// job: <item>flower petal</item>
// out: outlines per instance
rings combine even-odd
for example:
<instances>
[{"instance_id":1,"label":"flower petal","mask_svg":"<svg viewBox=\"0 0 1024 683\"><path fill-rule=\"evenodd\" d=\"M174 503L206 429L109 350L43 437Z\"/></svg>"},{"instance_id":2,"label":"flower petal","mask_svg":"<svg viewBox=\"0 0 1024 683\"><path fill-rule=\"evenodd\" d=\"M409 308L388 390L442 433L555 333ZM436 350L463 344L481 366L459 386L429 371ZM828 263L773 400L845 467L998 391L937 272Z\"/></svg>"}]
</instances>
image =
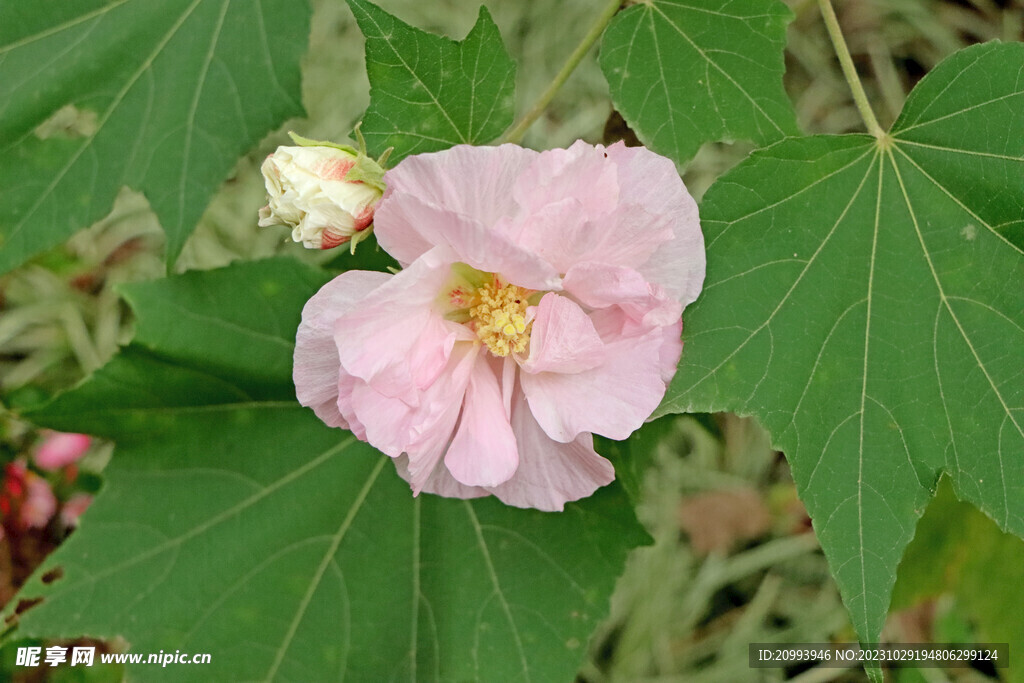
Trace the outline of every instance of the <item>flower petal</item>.
<instances>
[{"instance_id":1,"label":"flower petal","mask_svg":"<svg viewBox=\"0 0 1024 683\"><path fill-rule=\"evenodd\" d=\"M365 426L367 440L380 450L394 458L405 452L409 455L409 467L414 488L418 487L429 475L444 453L455 429L471 372L477 362L480 349L480 344L460 343L453 350L447 367L429 387L418 393L416 405L410 405L404 399L385 396L364 383L358 382L352 393L352 404L359 423Z\"/></svg>"},{"instance_id":2,"label":"flower petal","mask_svg":"<svg viewBox=\"0 0 1024 683\"><path fill-rule=\"evenodd\" d=\"M530 336L530 356L520 365L524 371L530 373L546 372L575 373L594 368L605 362L605 346L590 319L578 305L566 297L553 293L548 293L543 296L537 308Z\"/></svg>"},{"instance_id":3,"label":"flower petal","mask_svg":"<svg viewBox=\"0 0 1024 683\"><path fill-rule=\"evenodd\" d=\"M437 206L428 200L403 193L394 193L381 206L376 215L375 232L383 247L391 253L398 246L389 244L380 231L382 217L392 225L401 223L416 226L417 233L432 244L446 246L454 256L453 260L463 262L481 271L500 274L513 283L530 289L543 290L554 289L560 287L560 279L555 269L536 254L516 244L505 234L491 225Z\"/></svg>"},{"instance_id":4,"label":"flower petal","mask_svg":"<svg viewBox=\"0 0 1024 683\"><path fill-rule=\"evenodd\" d=\"M92 440L88 435L76 433L52 432L47 431L43 441L35 451L34 460L36 465L45 470L57 470L80 459L88 450Z\"/></svg>"},{"instance_id":5,"label":"flower petal","mask_svg":"<svg viewBox=\"0 0 1024 683\"><path fill-rule=\"evenodd\" d=\"M646 331L657 326L673 325L679 320L682 313L682 305L670 297L660 286L649 284L640 273L630 268L585 261L574 266L567 272L563 282L564 290L587 306L597 310L617 305L634 322L640 326L640 331Z\"/></svg>"},{"instance_id":6,"label":"flower petal","mask_svg":"<svg viewBox=\"0 0 1024 683\"><path fill-rule=\"evenodd\" d=\"M339 395L339 357L333 333L335 321L354 307L371 292L391 278L389 274L365 271L348 271L328 282L306 303L297 333L294 356L293 375L297 398L302 405L312 408L318 417L329 426L345 428L349 426L338 410L337 403Z\"/></svg>"},{"instance_id":7,"label":"flower petal","mask_svg":"<svg viewBox=\"0 0 1024 683\"><path fill-rule=\"evenodd\" d=\"M619 307L615 306L595 311L590 316L600 336L605 342L614 344L616 341L629 339L651 333L651 327L638 322ZM674 323L653 329L662 333L663 339L659 354L659 365L662 378L666 383L670 382L677 370L681 357L683 345L681 337L682 327L682 320L677 318Z\"/></svg>"},{"instance_id":8,"label":"flower petal","mask_svg":"<svg viewBox=\"0 0 1024 683\"><path fill-rule=\"evenodd\" d=\"M593 369L574 374L544 372L536 374L521 373L521 383L534 416L547 434L557 441L567 444L583 432L591 432L615 439L623 439L639 428L658 405L665 392L666 386L661 373L661 348L666 338L660 328L639 337L628 337L606 345L607 354L605 363Z\"/></svg>"},{"instance_id":9,"label":"flower petal","mask_svg":"<svg viewBox=\"0 0 1024 683\"><path fill-rule=\"evenodd\" d=\"M586 219L581 209L572 207L581 205L574 200L562 200L522 220L527 224L520 232L523 246L540 255L562 274L581 261L597 261L639 269L666 243L674 238L668 217L653 214L634 204L622 204L606 214Z\"/></svg>"},{"instance_id":10,"label":"flower petal","mask_svg":"<svg viewBox=\"0 0 1024 683\"><path fill-rule=\"evenodd\" d=\"M336 409L347 424L347 428L359 439L366 441L366 430L355 413L352 395L356 386L365 384L362 380L347 373L344 369L339 368L338 393L336 404ZM345 428L344 424L339 426Z\"/></svg>"},{"instance_id":11,"label":"flower petal","mask_svg":"<svg viewBox=\"0 0 1024 683\"><path fill-rule=\"evenodd\" d=\"M683 325L681 318L673 325L662 327L663 342L659 351L659 362L662 378L667 384L672 380L678 368L680 362L683 346L681 337Z\"/></svg>"},{"instance_id":12,"label":"flower petal","mask_svg":"<svg viewBox=\"0 0 1024 683\"><path fill-rule=\"evenodd\" d=\"M590 434L582 434L568 443L560 443L551 439L538 424L521 392L513 406L512 427L518 444L520 461L515 474L509 481L488 490L508 505L551 511L562 511L565 503L589 496L598 488L613 482L614 468L610 462L595 452Z\"/></svg>"},{"instance_id":13,"label":"flower petal","mask_svg":"<svg viewBox=\"0 0 1024 683\"><path fill-rule=\"evenodd\" d=\"M671 297L679 300L684 306L694 301L700 293L705 273L705 252L697 205L683 183L673 162L642 147L627 147L620 142L607 148L608 159L617 165L620 191L630 204L643 207L650 214L666 217L674 237L661 245L638 270L648 282L661 285Z\"/></svg>"},{"instance_id":14,"label":"flower petal","mask_svg":"<svg viewBox=\"0 0 1024 683\"><path fill-rule=\"evenodd\" d=\"M414 495L423 492L450 498L471 499L491 495L488 490L480 487L467 486L456 481L446 467L435 467L430 474L422 484L418 491L414 487ZM393 459L399 476L412 484L412 475L409 470L409 458L405 455Z\"/></svg>"},{"instance_id":15,"label":"flower petal","mask_svg":"<svg viewBox=\"0 0 1024 683\"><path fill-rule=\"evenodd\" d=\"M387 201L382 202L376 215L375 232L382 247L405 266L438 244L428 234L419 220L407 220L408 212L402 206L406 198L415 197L451 212L472 218L487 226L496 225L501 218L520 212L510 190L529 164L538 156L537 152L512 145L485 147L461 145L445 151L408 157L385 175Z\"/></svg>"},{"instance_id":16,"label":"flower petal","mask_svg":"<svg viewBox=\"0 0 1024 683\"><path fill-rule=\"evenodd\" d=\"M548 150L537 156L521 176L517 179L512 192L518 204L531 213L538 213L548 205L566 199L575 199L587 218L610 213L620 201L620 186L615 165L608 163L601 146L594 147L578 139L570 148Z\"/></svg>"},{"instance_id":17,"label":"flower petal","mask_svg":"<svg viewBox=\"0 0 1024 683\"><path fill-rule=\"evenodd\" d=\"M445 465L457 481L468 486L496 486L508 480L515 473L519 459L515 437L505 412L497 378L487 362L477 362L473 368L462 406L462 413L458 427L444 459Z\"/></svg>"},{"instance_id":18,"label":"flower petal","mask_svg":"<svg viewBox=\"0 0 1024 683\"><path fill-rule=\"evenodd\" d=\"M405 397L412 402L418 390L430 385L446 365L453 345L457 339L473 339L474 335L464 326L444 320L434 306L437 295L450 273L450 262L443 257L444 249L439 249L425 255L408 268L393 276L363 299L354 309L337 319L333 329L340 361L345 371L373 386L376 391L390 397Z\"/></svg>"},{"instance_id":19,"label":"flower petal","mask_svg":"<svg viewBox=\"0 0 1024 683\"><path fill-rule=\"evenodd\" d=\"M58 502L49 483L41 477L30 472L26 478L26 486L25 497L20 508L20 520L27 528L44 528L57 511Z\"/></svg>"}]
</instances>

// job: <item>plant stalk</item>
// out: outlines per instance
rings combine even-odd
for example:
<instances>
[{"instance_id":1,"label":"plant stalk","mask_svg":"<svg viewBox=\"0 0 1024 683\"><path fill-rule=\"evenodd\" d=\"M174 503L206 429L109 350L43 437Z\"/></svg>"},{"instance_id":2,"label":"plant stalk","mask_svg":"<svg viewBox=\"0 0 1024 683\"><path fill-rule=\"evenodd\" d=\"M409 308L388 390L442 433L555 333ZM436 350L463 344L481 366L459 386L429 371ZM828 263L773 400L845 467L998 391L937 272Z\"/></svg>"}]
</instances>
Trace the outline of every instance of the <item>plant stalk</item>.
<instances>
[{"instance_id":1,"label":"plant stalk","mask_svg":"<svg viewBox=\"0 0 1024 683\"><path fill-rule=\"evenodd\" d=\"M518 123L505 133L500 142L519 143L532 124L541 116L559 90L603 32L621 5L621 0L611 0L606 6L590 29L548 86L531 108Z\"/></svg>"},{"instance_id":2,"label":"plant stalk","mask_svg":"<svg viewBox=\"0 0 1024 683\"><path fill-rule=\"evenodd\" d=\"M868 100L854 65L848 48L840 28L838 20L829 0L819 0L819 5L830 37L841 66L844 76L850 87L853 97L862 119L869 133L880 140L887 136L880 126Z\"/></svg>"}]
</instances>

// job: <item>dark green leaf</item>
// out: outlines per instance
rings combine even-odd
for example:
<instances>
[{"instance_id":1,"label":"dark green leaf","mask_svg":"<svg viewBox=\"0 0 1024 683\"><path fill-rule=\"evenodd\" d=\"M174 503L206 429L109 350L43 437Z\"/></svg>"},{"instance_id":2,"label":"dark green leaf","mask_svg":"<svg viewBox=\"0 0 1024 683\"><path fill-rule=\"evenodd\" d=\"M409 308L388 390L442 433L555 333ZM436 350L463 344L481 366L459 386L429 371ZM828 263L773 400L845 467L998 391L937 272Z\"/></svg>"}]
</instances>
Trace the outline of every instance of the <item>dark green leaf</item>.
<instances>
[{"instance_id":1,"label":"dark green leaf","mask_svg":"<svg viewBox=\"0 0 1024 683\"><path fill-rule=\"evenodd\" d=\"M743 139L765 144L798 132L794 111L782 85L786 27L793 15L786 6L776 0L734 0L725 4L719 0L644 0L618 14L603 36L600 60L615 106L646 146L681 163L690 160L704 142Z\"/></svg>"},{"instance_id":2,"label":"dark green leaf","mask_svg":"<svg viewBox=\"0 0 1024 683\"><path fill-rule=\"evenodd\" d=\"M132 0L85 0L69 3L0 3L0 175L4 180L5 211L0 216L0 272L7 271L106 215L122 185L145 192L167 235L167 261L172 264L215 191L241 154L288 117L302 113L299 101L299 62L309 34L308 3L285 0L231 3L225 0L171 0L155 3Z\"/></svg>"},{"instance_id":3,"label":"dark green leaf","mask_svg":"<svg viewBox=\"0 0 1024 683\"><path fill-rule=\"evenodd\" d=\"M826 136L786 140L759 152L718 181L707 194L701 209L708 248L708 278L701 298L686 314L684 357L660 412L729 410L758 416L785 454L861 639L876 642L887 610L898 563L942 471L949 473L960 497L977 505L1007 531L1024 535L1024 255L1011 238L1024 215L1024 44L986 44L962 50L939 65L913 92L890 137Z\"/></svg>"},{"instance_id":4,"label":"dark green leaf","mask_svg":"<svg viewBox=\"0 0 1024 683\"><path fill-rule=\"evenodd\" d=\"M411 27L366 0L347 0L366 39L367 71L371 86L371 103L363 118L362 132L372 153L379 154L389 147L395 148L390 160L391 165L407 155L442 150L457 144L484 144L492 141L511 125L514 114L515 66L505 49L499 32L485 7L481 7L477 23L463 41L457 42Z\"/></svg>"}]
</instances>

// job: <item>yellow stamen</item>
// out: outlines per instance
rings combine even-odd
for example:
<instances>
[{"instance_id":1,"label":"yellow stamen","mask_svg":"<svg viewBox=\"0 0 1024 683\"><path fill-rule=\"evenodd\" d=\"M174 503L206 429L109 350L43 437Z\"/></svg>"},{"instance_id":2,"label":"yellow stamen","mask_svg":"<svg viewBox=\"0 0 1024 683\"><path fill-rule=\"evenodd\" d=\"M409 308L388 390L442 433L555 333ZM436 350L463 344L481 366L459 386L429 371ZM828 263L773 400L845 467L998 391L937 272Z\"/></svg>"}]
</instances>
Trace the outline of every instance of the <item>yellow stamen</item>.
<instances>
[{"instance_id":1,"label":"yellow stamen","mask_svg":"<svg viewBox=\"0 0 1024 683\"><path fill-rule=\"evenodd\" d=\"M493 354L504 357L513 352L518 353L525 351L529 341L532 322L527 322L526 313L530 291L518 286L505 284L494 278L493 282L481 286L477 291L480 303L469 310L477 335Z\"/></svg>"}]
</instances>

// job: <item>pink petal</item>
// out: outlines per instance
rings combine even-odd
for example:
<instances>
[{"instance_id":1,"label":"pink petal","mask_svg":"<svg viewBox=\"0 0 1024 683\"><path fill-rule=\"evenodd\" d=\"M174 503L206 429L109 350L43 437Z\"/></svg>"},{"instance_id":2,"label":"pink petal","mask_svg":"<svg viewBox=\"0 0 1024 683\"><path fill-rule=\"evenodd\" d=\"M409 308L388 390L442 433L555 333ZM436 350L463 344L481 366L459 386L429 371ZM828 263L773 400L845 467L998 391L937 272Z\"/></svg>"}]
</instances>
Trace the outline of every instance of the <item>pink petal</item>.
<instances>
[{"instance_id":1,"label":"pink petal","mask_svg":"<svg viewBox=\"0 0 1024 683\"><path fill-rule=\"evenodd\" d=\"M389 274L364 271L348 271L335 278L322 287L305 305L296 338L293 372L297 398L302 405L313 408L317 416L329 426L348 428L346 421L338 411L339 358L333 334L334 322L351 309L371 292L391 278Z\"/></svg>"},{"instance_id":2,"label":"pink petal","mask_svg":"<svg viewBox=\"0 0 1024 683\"><path fill-rule=\"evenodd\" d=\"M438 244L417 220L409 220L409 213L402 208L403 197L415 197L451 212L472 218L487 226L493 226L503 217L513 215L520 210L513 198L511 188L530 163L538 156L537 152L512 145L493 147L480 147L461 145L441 152L408 157L386 174L384 179L388 189L376 212L375 233L382 247L405 266Z\"/></svg>"},{"instance_id":3,"label":"pink petal","mask_svg":"<svg viewBox=\"0 0 1024 683\"><path fill-rule=\"evenodd\" d=\"M67 527L76 527L80 518L92 502L93 498L90 494L78 493L70 497L63 505L60 511L60 521Z\"/></svg>"},{"instance_id":4,"label":"pink petal","mask_svg":"<svg viewBox=\"0 0 1024 683\"><path fill-rule=\"evenodd\" d=\"M581 208L587 218L610 213L622 198L615 165L607 162L601 146L594 147L580 140L567 149L552 149L541 153L518 179L515 184L513 194L517 202L530 213L538 213L554 201L572 198Z\"/></svg>"},{"instance_id":5,"label":"pink petal","mask_svg":"<svg viewBox=\"0 0 1024 683\"><path fill-rule=\"evenodd\" d=\"M512 425L519 448L519 465L514 476L503 484L487 489L508 505L551 511L561 511L565 503L589 496L598 488L613 482L614 470L611 463L593 450L591 434L582 434L568 443L560 443L551 439L536 421L523 395L520 391L513 406Z\"/></svg>"},{"instance_id":6,"label":"pink petal","mask_svg":"<svg viewBox=\"0 0 1024 683\"><path fill-rule=\"evenodd\" d=\"M705 273L705 256L703 236L701 232L697 205L686 189L673 162L642 147L627 148L620 142L607 148L608 158L617 164L621 196L627 198L629 203L643 207L648 213L666 217L675 237L662 244L638 270L649 282L663 286L670 296L680 301L684 306L695 300L700 293Z\"/></svg>"},{"instance_id":7,"label":"pink petal","mask_svg":"<svg viewBox=\"0 0 1024 683\"><path fill-rule=\"evenodd\" d=\"M665 244L673 239L670 216L654 214L639 206L631 203L621 204L605 214L588 218L582 204L575 200L561 200L526 218L520 240L524 247L540 255L560 272L565 273L574 265L582 261L597 261L639 269Z\"/></svg>"},{"instance_id":8,"label":"pink petal","mask_svg":"<svg viewBox=\"0 0 1024 683\"><path fill-rule=\"evenodd\" d=\"M515 473L519 459L515 437L505 413L498 381L492 368L486 362L477 362L473 368L463 403L459 425L444 459L444 464L457 481L468 486L496 486L508 480Z\"/></svg>"},{"instance_id":9,"label":"pink petal","mask_svg":"<svg viewBox=\"0 0 1024 683\"><path fill-rule=\"evenodd\" d=\"M650 333L653 329L648 325L638 322L621 308L616 306L592 312L590 316L601 338L608 344ZM662 378L666 383L670 382L676 372L680 361L683 345L681 338L682 320L677 318L674 323L655 329L661 332L663 339L659 354L659 365Z\"/></svg>"},{"instance_id":10,"label":"pink petal","mask_svg":"<svg viewBox=\"0 0 1024 683\"><path fill-rule=\"evenodd\" d=\"M601 309L617 305L639 327L637 334L659 326L674 325L680 318L683 307L679 302L669 297L662 287L648 283L641 274L632 269L600 263L585 262L573 266L566 274L563 284L565 291L590 308Z\"/></svg>"},{"instance_id":11,"label":"pink petal","mask_svg":"<svg viewBox=\"0 0 1024 683\"><path fill-rule=\"evenodd\" d=\"M542 256L563 273L576 263L590 260L637 268L647 262L660 246L673 238L673 222L678 217L672 212L653 211L632 196L632 176L622 178L617 164L603 147L578 142L567 150L550 150L541 154L517 183L514 194L524 209L524 215L517 217L518 226L510 231L522 245ZM677 175L673 184L681 188L682 184Z\"/></svg>"},{"instance_id":12,"label":"pink petal","mask_svg":"<svg viewBox=\"0 0 1024 683\"><path fill-rule=\"evenodd\" d=\"M366 441L366 430L356 414L353 399L353 393L356 387L365 385L364 381L347 373L344 369L339 367L338 373L337 398L335 407L350 431L359 439Z\"/></svg>"},{"instance_id":13,"label":"pink petal","mask_svg":"<svg viewBox=\"0 0 1024 683\"><path fill-rule=\"evenodd\" d=\"M450 261L444 259L442 250L435 250L419 259L408 268L393 276L360 301L357 306L336 320L333 330L341 366L346 372L367 382L378 392L390 397L406 397L413 401L418 390L430 385L447 364L449 355L456 340L476 338L465 326L445 320L436 309L435 302L443 284L450 277Z\"/></svg>"},{"instance_id":14,"label":"pink petal","mask_svg":"<svg viewBox=\"0 0 1024 683\"><path fill-rule=\"evenodd\" d=\"M677 370L680 362L683 346L681 337L683 325L681 319L673 325L662 328L663 340L659 353L659 363L662 379L667 383L671 381Z\"/></svg>"},{"instance_id":15,"label":"pink petal","mask_svg":"<svg viewBox=\"0 0 1024 683\"><path fill-rule=\"evenodd\" d=\"M384 396L371 386L357 380L351 395L353 410L360 425L364 427L367 441L391 457L397 457L404 452L409 454L411 471L418 483L436 464L452 436L472 369L477 361L480 344L462 342L456 345L445 369L431 385L417 393L414 406L401 398Z\"/></svg>"},{"instance_id":16,"label":"pink petal","mask_svg":"<svg viewBox=\"0 0 1024 683\"><path fill-rule=\"evenodd\" d=\"M34 461L41 468L47 470L54 470L59 469L78 460L88 451L92 440L88 435L74 433L48 432L42 443L35 452Z\"/></svg>"},{"instance_id":17,"label":"pink petal","mask_svg":"<svg viewBox=\"0 0 1024 683\"><path fill-rule=\"evenodd\" d=\"M416 493L423 492L438 495L443 497L463 499L471 499L490 495L489 490L479 487L467 486L456 481L446 467L435 467ZM411 484L412 476L409 470L409 458L404 455L394 459L398 474Z\"/></svg>"},{"instance_id":18,"label":"pink petal","mask_svg":"<svg viewBox=\"0 0 1024 683\"><path fill-rule=\"evenodd\" d=\"M511 408L513 392L515 391L515 383L518 365L514 357L510 355L505 357L500 364L502 403L505 411L506 419L511 420Z\"/></svg>"},{"instance_id":19,"label":"pink petal","mask_svg":"<svg viewBox=\"0 0 1024 683\"><path fill-rule=\"evenodd\" d=\"M545 372L576 373L597 367L605 361L605 346L590 319L578 305L567 298L554 293L548 293L543 296L537 308L530 336L530 356L521 366L525 372L532 373Z\"/></svg>"},{"instance_id":20,"label":"pink petal","mask_svg":"<svg viewBox=\"0 0 1024 683\"><path fill-rule=\"evenodd\" d=\"M656 329L641 337L624 338L607 345L606 363L593 369L574 374L546 372L535 374L521 373L521 382L534 417L549 436L559 442L568 443L584 432L596 433L614 439L624 439L639 427L658 405L666 390L661 370L661 348L666 337L661 329Z\"/></svg>"},{"instance_id":21,"label":"pink petal","mask_svg":"<svg viewBox=\"0 0 1024 683\"><path fill-rule=\"evenodd\" d=\"M457 213L446 207L441 209L429 199L396 192L378 209L376 233L381 240L380 217L385 210L392 224L416 225L417 233L432 244L447 247L453 256L452 260L463 262L481 271L498 273L514 284L535 290L545 290L560 287L558 274L552 266L535 254L514 243L511 238L492 225ZM384 245L389 252L396 245Z\"/></svg>"},{"instance_id":22,"label":"pink petal","mask_svg":"<svg viewBox=\"0 0 1024 683\"><path fill-rule=\"evenodd\" d=\"M363 431L366 441L382 452L391 457L396 457L405 451L409 437L411 415L419 406L413 407L400 398L387 396L375 390L365 382L356 378L349 398L346 404L346 410L351 409L353 415Z\"/></svg>"},{"instance_id":23,"label":"pink petal","mask_svg":"<svg viewBox=\"0 0 1024 683\"><path fill-rule=\"evenodd\" d=\"M29 473L26 482L26 494L20 510L21 521L26 526L32 528L40 528L45 527L57 510L57 500L48 482L39 476Z\"/></svg>"}]
</instances>

